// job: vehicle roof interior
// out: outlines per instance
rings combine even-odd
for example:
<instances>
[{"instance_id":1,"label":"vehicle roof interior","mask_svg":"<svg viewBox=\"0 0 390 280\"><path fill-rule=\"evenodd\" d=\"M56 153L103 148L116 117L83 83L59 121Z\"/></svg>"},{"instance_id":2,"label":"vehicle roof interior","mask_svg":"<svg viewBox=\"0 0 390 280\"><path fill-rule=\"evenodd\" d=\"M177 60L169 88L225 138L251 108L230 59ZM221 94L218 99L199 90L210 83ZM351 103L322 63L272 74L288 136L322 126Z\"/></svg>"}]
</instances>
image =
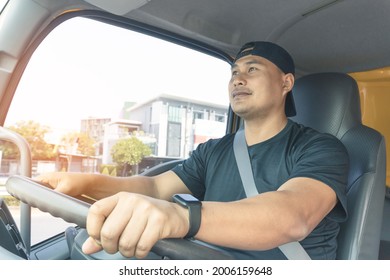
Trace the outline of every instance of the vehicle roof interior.
<instances>
[{"instance_id":1,"label":"vehicle roof interior","mask_svg":"<svg viewBox=\"0 0 390 280\"><path fill-rule=\"evenodd\" d=\"M233 57L243 43L253 40L269 40L277 43L287 48L295 59L298 73L305 73L332 71L354 72L382 67L390 65L390 56L387 55L390 48L390 36L383 36L382 30L390 30L390 22L387 15L390 14L390 2L383 0L370 1L360 0L298 0L294 1L218 0L199 0L195 1L187 0L153 0L138 9L130 12L125 16L133 19L160 26L165 29L200 40L210 45L222 49Z\"/></svg>"},{"instance_id":2,"label":"vehicle roof interior","mask_svg":"<svg viewBox=\"0 0 390 280\"><path fill-rule=\"evenodd\" d=\"M385 0L368 1L364 0L300 0L290 1L224 0L138 0L134 1L114 0L110 1L96 0L81 1L74 0L62 2L68 7L99 8L147 24L159 27L224 51L233 57L241 45L246 42L253 40L267 40L275 42L283 46L292 54L296 63L298 76L310 73L331 71L350 72L365 71L390 65L390 56L387 55L390 48L390 36L383 36L382 30L390 30L390 22L387 16L390 12L390 2ZM34 0L47 9L59 10L62 14L64 5L50 3L45 0Z\"/></svg>"}]
</instances>

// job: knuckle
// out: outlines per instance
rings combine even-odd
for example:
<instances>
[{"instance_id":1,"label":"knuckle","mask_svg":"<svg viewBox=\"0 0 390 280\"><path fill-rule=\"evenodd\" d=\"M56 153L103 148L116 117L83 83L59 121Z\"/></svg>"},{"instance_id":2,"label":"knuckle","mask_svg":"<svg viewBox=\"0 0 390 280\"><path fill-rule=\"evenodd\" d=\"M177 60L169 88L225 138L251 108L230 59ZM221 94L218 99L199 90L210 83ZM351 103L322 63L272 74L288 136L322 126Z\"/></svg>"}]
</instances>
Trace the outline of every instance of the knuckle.
<instances>
[{"instance_id":1,"label":"knuckle","mask_svg":"<svg viewBox=\"0 0 390 280\"><path fill-rule=\"evenodd\" d=\"M105 242L110 242L110 243L116 240L117 238L115 231L114 231L109 228L107 228L103 227L100 233L100 238L102 242L107 243Z\"/></svg>"},{"instance_id":2,"label":"knuckle","mask_svg":"<svg viewBox=\"0 0 390 280\"><path fill-rule=\"evenodd\" d=\"M96 202L90 206L89 210L89 214L98 215L102 212L102 207L99 202Z\"/></svg>"},{"instance_id":3,"label":"knuckle","mask_svg":"<svg viewBox=\"0 0 390 280\"><path fill-rule=\"evenodd\" d=\"M141 213L144 212L142 213L147 213L148 216L155 212L155 208L154 205L151 204L147 201L141 203L139 209Z\"/></svg>"},{"instance_id":4,"label":"knuckle","mask_svg":"<svg viewBox=\"0 0 390 280\"><path fill-rule=\"evenodd\" d=\"M129 249L129 251L119 250L120 254L125 257L128 258L134 257L134 251L130 251Z\"/></svg>"},{"instance_id":5,"label":"knuckle","mask_svg":"<svg viewBox=\"0 0 390 280\"><path fill-rule=\"evenodd\" d=\"M148 218L151 224L153 224L154 228L159 229L165 227L166 224L167 226L167 217L164 215L160 213L156 213Z\"/></svg>"},{"instance_id":6,"label":"knuckle","mask_svg":"<svg viewBox=\"0 0 390 280\"><path fill-rule=\"evenodd\" d=\"M119 243L119 250L122 255L126 257L130 257L134 256L135 247L130 243L126 240L122 240L122 238Z\"/></svg>"},{"instance_id":7,"label":"knuckle","mask_svg":"<svg viewBox=\"0 0 390 280\"><path fill-rule=\"evenodd\" d=\"M151 248L145 244L141 243L138 243L136 248L135 255L138 258L142 258L146 257L149 252Z\"/></svg>"}]
</instances>

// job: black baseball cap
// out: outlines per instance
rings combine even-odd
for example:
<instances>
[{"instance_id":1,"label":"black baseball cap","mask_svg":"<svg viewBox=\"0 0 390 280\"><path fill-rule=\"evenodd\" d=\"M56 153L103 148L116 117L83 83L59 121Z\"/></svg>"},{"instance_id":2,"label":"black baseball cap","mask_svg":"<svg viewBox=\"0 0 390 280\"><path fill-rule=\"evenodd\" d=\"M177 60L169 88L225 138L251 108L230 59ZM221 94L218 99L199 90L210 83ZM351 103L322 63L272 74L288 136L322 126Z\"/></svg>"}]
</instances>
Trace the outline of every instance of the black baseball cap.
<instances>
[{"instance_id":1,"label":"black baseball cap","mask_svg":"<svg viewBox=\"0 0 390 280\"><path fill-rule=\"evenodd\" d=\"M250 55L259 56L264 58L268 60L277 66L280 70L286 74L289 73L295 75L295 65L293 60L291 56L285 49L278 45L274 43L265 41L253 41L255 42L250 42L243 45L236 56L234 62L243 57ZM287 95L285 105L285 112L288 117L291 117L296 115L295 105L292 92L291 90Z\"/></svg>"}]
</instances>

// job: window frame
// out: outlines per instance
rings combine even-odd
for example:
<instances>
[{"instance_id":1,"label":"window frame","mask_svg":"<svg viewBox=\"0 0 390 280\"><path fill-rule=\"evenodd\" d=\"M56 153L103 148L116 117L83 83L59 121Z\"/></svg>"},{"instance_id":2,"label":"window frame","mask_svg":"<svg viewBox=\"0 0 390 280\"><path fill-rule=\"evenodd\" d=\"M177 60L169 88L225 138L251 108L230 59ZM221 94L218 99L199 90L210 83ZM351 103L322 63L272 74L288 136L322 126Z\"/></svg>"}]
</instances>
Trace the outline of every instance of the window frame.
<instances>
[{"instance_id":1,"label":"window frame","mask_svg":"<svg viewBox=\"0 0 390 280\"><path fill-rule=\"evenodd\" d=\"M225 53L213 47L176 34L171 33L164 30L140 23L134 20L126 19L105 12L99 11L85 10L87 11L69 11L58 16L36 35L17 64L13 72L1 103L0 109L0 124L4 125L8 112L20 81L29 62L35 51L46 37L56 28L64 22L72 18L79 17L83 17L130 30L136 32L167 41L222 60L231 65L233 59ZM41 246L41 242L31 246L31 207L23 203L21 209L21 218L20 225L22 238L27 241L26 245L29 253L34 246ZM230 105L228 108L226 133L233 132L233 128L238 127L238 122L237 118L231 110ZM31 164L30 170L33 168Z\"/></svg>"}]
</instances>

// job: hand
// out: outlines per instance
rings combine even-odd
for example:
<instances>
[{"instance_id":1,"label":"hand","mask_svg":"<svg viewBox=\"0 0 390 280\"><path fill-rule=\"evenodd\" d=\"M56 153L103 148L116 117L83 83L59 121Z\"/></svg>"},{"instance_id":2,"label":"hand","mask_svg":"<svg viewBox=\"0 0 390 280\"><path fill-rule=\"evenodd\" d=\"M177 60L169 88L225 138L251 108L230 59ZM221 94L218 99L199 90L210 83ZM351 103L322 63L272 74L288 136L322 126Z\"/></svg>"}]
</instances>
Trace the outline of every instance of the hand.
<instances>
[{"instance_id":1,"label":"hand","mask_svg":"<svg viewBox=\"0 0 390 280\"><path fill-rule=\"evenodd\" d=\"M88 182L88 178L85 173L80 173L58 172L50 172L40 175L35 179L44 183L50 185L51 188L59 192L75 197L81 196L83 194Z\"/></svg>"},{"instance_id":2,"label":"hand","mask_svg":"<svg viewBox=\"0 0 390 280\"><path fill-rule=\"evenodd\" d=\"M113 254L119 251L125 257L145 258L153 246L158 240L166 238L181 238L185 236L189 229L189 223L188 210L174 203L169 202L137 194L124 192L121 192L117 194L98 201L91 206L87 219L87 231L90 236L83 245L83 252L90 255L103 249L108 253Z\"/></svg>"}]
</instances>

